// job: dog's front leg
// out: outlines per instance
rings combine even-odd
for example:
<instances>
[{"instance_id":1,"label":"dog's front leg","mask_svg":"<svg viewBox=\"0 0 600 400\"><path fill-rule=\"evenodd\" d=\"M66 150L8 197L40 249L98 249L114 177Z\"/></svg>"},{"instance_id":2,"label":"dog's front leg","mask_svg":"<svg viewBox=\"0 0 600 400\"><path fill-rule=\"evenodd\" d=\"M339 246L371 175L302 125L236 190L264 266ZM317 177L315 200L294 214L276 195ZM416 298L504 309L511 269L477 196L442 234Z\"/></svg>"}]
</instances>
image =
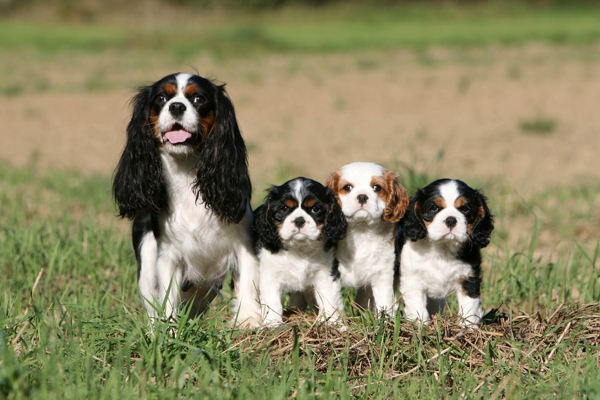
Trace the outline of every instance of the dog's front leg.
<instances>
[{"instance_id":1,"label":"dog's front leg","mask_svg":"<svg viewBox=\"0 0 600 400\"><path fill-rule=\"evenodd\" d=\"M396 305L394 293L394 273L393 268L378 273L371 281L371 285L375 306L377 313L383 313L390 318L394 317L396 309Z\"/></svg>"},{"instance_id":2,"label":"dog's front leg","mask_svg":"<svg viewBox=\"0 0 600 400\"><path fill-rule=\"evenodd\" d=\"M234 294L236 298L232 305L233 319L231 322L231 326L240 325L246 328L255 328L261 325L261 309L258 289L260 281L260 277L259 264L258 260L252 251L250 243L240 245L237 254L237 270L234 274Z\"/></svg>"},{"instance_id":3,"label":"dog's front leg","mask_svg":"<svg viewBox=\"0 0 600 400\"><path fill-rule=\"evenodd\" d=\"M176 260L167 253L169 252L165 252L159 256L157 261L158 285L158 296L159 306L164 308L164 315L168 318L172 317L178 310L180 299L180 290L183 274L183 270L182 266L178 264Z\"/></svg>"}]
</instances>

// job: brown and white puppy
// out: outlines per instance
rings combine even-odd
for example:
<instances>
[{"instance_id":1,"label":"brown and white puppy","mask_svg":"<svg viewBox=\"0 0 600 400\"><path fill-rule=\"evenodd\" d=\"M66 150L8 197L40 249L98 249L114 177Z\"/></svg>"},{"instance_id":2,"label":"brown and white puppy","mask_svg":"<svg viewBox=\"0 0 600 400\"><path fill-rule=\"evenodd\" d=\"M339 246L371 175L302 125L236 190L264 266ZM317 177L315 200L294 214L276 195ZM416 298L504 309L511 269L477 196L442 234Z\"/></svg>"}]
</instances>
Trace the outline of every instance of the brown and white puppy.
<instances>
[{"instance_id":1,"label":"brown and white puppy","mask_svg":"<svg viewBox=\"0 0 600 400\"><path fill-rule=\"evenodd\" d=\"M397 308L395 294L394 281L396 258L394 242L397 231L397 224L404 214L410 201L405 188L399 183L397 175L379 165L368 162L356 162L344 166L330 174L326 185L332 189L346 218L348 225L346 237L337 244L336 257L339 261L338 268L342 286L358 289L356 301L363 309L369 308L377 312L383 312L389 316L393 316Z\"/></svg>"},{"instance_id":2,"label":"brown and white puppy","mask_svg":"<svg viewBox=\"0 0 600 400\"><path fill-rule=\"evenodd\" d=\"M164 77L152 85L141 87L132 101L133 111L127 130L127 141L114 176L113 193L119 209L119 215L133 220L132 235L138 266L138 284L144 304L150 317L155 319L162 311L168 317L175 314L184 300L192 303L192 314L201 313L214 297L229 268L233 266L236 301L233 307L234 321L254 328L260 324L260 308L258 300L258 261L254 255L251 228L253 217L249 204L251 191L246 148L238 126L233 106L223 86L196 75L178 73Z\"/></svg>"},{"instance_id":3,"label":"brown and white puppy","mask_svg":"<svg viewBox=\"0 0 600 400\"><path fill-rule=\"evenodd\" d=\"M403 234L398 243L400 258L400 288L405 307L404 312L407 319L429 322L431 313L438 312L446 297L453 291L457 293L459 312L464 326L480 323L483 313L480 302L481 268L481 249L489 244L491 234L494 228L492 215L481 192L473 189L460 180L440 179L417 191L411 200L408 211L401 221Z\"/></svg>"}]
</instances>

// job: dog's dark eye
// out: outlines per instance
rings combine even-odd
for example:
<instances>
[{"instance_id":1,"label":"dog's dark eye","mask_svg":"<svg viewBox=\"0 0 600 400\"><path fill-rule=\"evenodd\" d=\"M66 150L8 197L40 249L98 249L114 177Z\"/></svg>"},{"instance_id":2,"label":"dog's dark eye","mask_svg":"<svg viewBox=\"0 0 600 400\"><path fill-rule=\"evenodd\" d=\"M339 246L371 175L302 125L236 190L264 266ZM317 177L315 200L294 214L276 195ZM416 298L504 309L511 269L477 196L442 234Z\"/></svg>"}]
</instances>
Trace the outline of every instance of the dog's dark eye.
<instances>
[{"instance_id":1,"label":"dog's dark eye","mask_svg":"<svg viewBox=\"0 0 600 400\"><path fill-rule=\"evenodd\" d=\"M193 97L193 103L196 104L202 104L206 102L206 99L204 97L197 95Z\"/></svg>"},{"instance_id":2,"label":"dog's dark eye","mask_svg":"<svg viewBox=\"0 0 600 400\"><path fill-rule=\"evenodd\" d=\"M289 207L284 205L284 206L281 207L281 211L287 212L289 209Z\"/></svg>"},{"instance_id":3,"label":"dog's dark eye","mask_svg":"<svg viewBox=\"0 0 600 400\"><path fill-rule=\"evenodd\" d=\"M377 185L374 185L373 187L373 191L376 192L378 192L382 190L381 186Z\"/></svg>"},{"instance_id":4,"label":"dog's dark eye","mask_svg":"<svg viewBox=\"0 0 600 400\"><path fill-rule=\"evenodd\" d=\"M471 206L468 204L466 204L459 208L459 209L462 213L466 214L470 212L471 210Z\"/></svg>"},{"instance_id":5,"label":"dog's dark eye","mask_svg":"<svg viewBox=\"0 0 600 400\"><path fill-rule=\"evenodd\" d=\"M353 187L350 185L345 185L343 188L344 191L349 192L351 191Z\"/></svg>"},{"instance_id":6,"label":"dog's dark eye","mask_svg":"<svg viewBox=\"0 0 600 400\"><path fill-rule=\"evenodd\" d=\"M317 213L321 211L321 207L319 206L314 206L311 208L311 212L313 213Z\"/></svg>"},{"instance_id":7,"label":"dog's dark eye","mask_svg":"<svg viewBox=\"0 0 600 400\"><path fill-rule=\"evenodd\" d=\"M436 212L440 209L439 208L438 206L434 204L430 204L427 208L427 211L432 212Z\"/></svg>"},{"instance_id":8,"label":"dog's dark eye","mask_svg":"<svg viewBox=\"0 0 600 400\"><path fill-rule=\"evenodd\" d=\"M166 97L163 95L158 95L155 100L156 103L161 104L166 102Z\"/></svg>"}]
</instances>

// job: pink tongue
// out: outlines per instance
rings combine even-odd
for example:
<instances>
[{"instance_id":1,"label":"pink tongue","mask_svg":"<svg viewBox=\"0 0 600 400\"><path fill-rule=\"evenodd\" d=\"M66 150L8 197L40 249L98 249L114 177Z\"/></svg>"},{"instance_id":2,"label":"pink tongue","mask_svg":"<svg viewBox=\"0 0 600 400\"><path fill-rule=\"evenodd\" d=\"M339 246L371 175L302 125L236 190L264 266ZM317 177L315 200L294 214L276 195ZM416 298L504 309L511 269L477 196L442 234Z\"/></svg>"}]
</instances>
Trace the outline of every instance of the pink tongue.
<instances>
[{"instance_id":1,"label":"pink tongue","mask_svg":"<svg viewBox=\"0 0 600 400\"><path fill-rule=\"evenodd\" d=\"M167 132L164 136L164 138L173 144L177 143L181 143L184 142L191 137L190 133L183 130L180 130L176 131L171 131Z\"/></svg>"}]
</instances>

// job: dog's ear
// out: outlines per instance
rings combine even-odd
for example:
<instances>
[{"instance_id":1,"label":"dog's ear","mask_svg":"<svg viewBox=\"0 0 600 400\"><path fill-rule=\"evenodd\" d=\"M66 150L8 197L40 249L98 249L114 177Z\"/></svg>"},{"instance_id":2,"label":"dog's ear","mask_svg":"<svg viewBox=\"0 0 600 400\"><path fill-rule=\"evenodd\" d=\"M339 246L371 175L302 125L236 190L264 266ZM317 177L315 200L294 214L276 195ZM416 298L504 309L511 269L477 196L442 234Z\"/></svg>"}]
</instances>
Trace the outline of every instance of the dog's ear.
<instances>
[{"instance_id":1,"label":"dog's ear","mask_svg":"<svg viewBox=\"0 0 600 400\"><path fill-rule=\"evenodd\" d=\"M341 240L346 236L347 226L347 220L340 207L337 199L334 195L332 190L327 186L327 201L330 207L322 230L323 234L328 238L325 246L326 250L332 247L336 243Z\"/></svg>"},{"instance_id":2,"label":"dog's ear","mask_svg":"<svg viewBox=\"0 0 600 400\"><path fill-rule=\"evenodd\" d=\"M341 174L340 170L336 170L329 175L326 182L325 186L331 189L332 190L335 197L339 204L339 182L341 178Z\"/></svg>"},{"instance_id":3,"label":"dog's ear","mask_svg":"<svg viewBox=\"0 0 600 400\"><path fill-rule=\"evenodd\" d=\"M386 206L382 218L386 221L397 223L404 215L410 202L406 189L399 183L397 175L391 171L385 170L384 177L389 192L387 197Z\"/></svg>"},{"instance_id":4,"label":"dog's ear","mask_svg":"<svg viewBox=\"0 0 600 400\"><path fill-rule=\"evenodd\" d=\"M400 221L400 225L402 229L404 236L410 238L412 242L425 238L427 235L427 230L422 219L421 212L421 203L419 199L422 195L422 191L420 188L415 195L411 199L404 217Z\"/></svg>"},{"instance_id":5,"label":"dog's ear","mask_svg":"<svg viewBox=\"0 0 600 400\"><path fill-rule=\"evenodd\" d=\"M114 197L119 209L119 216L132 219L137 215L143 213L156 213L167 208L167 198L166 187L162 170L162 163L160 158L159 141L154 135L149 118L152 86L140 88L137 94L131 101L133 108L132 116L127 128L127 135L126 144L115 172L112 189Z\"/></svg>"},{"instance_id":6,"label":"dog's ear","mask_svg":"<svg viewBox=\"0 0 600 400\"><path fill-rule=\"evenodd\" d=\"M247 154L245 144L239 129L233 105L228 96L223 85L215 86L215 98L216 110L215 121L205 140L197 166L197 176L193 187L198 199L201 195L203 203L209 208L223 221L234 223L240 222L244 216L251 196L251 183L248 171Z\"/></svg>"},{"instance_id":7,"label":"dog's ear","mask_svg":"<svg viewBox=\"0 0 600 400\"><path fill-rule=\"evenodd\" d=\"M255 246L257 254L260 248L264 247L272 253L277 253L283 246L277 227L272 219L269 215L270 210L269 205L270 199L267 195L266 203L254 210L254 223L253 228L256 235L256 244Z\"/></svg>"},{"instance_id":8,"label":"dog's ear","mask_svg":"<svg viewBox=\"0 0 600 400\"><path fill-rule=\"evenodd\" d=\"M486 197L479 191L475 191L474 195L478 203L478 213L470 235L471 242L481 248L486 247L489 243L491 234L494 228L493 217L487 205Z\"/></svg>"}]
</instances>

